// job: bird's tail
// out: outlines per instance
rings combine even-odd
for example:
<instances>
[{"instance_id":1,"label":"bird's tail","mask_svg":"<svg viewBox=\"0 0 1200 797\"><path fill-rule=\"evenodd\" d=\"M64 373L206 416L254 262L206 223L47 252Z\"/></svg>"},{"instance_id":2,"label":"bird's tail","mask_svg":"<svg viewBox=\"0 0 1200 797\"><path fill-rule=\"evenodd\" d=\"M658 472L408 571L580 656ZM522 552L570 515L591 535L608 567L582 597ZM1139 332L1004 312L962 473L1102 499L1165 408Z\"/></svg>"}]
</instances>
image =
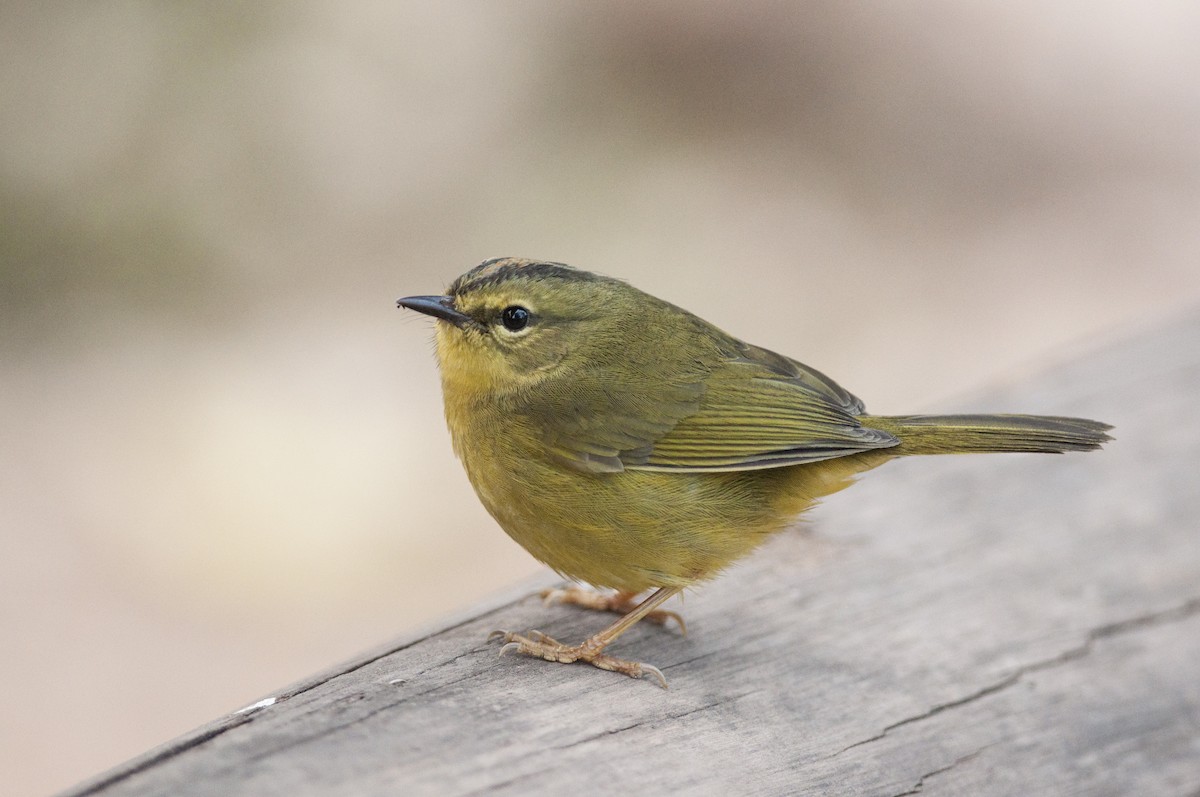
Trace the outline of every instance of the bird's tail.
<instances>
[{"instance_id":1,"label":"bird's tail","mask_svg":"<svg viewBox=\"0 0 1200 797\"><path fill-rule=\"evenodd\" d=\"M1106 432L1113 427L1105 423L1079 418L1005 414L989 415L893 416L862 416L859 421L865 426L888 432L900 441L899 445L887 451L899 455L1005 452L1062 453L1069 451L1087 451L1096 449L1111 438Z\"/></svg>"}]
</instances>

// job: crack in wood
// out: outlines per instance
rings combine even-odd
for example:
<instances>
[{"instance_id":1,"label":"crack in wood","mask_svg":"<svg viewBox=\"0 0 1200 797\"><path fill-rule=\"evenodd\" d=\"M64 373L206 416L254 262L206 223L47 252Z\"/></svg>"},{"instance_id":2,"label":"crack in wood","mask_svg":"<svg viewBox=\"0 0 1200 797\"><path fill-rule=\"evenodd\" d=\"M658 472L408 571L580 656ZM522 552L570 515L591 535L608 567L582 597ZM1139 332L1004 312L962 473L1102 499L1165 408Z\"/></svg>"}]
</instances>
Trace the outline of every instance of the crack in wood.
<instances>
[{"instance_id":1,"label":"crack in wood","mask_svg":"<svg viewBox=\"0 0 1200 797\"><path fill-rule=\"evenodd\" d=\"M721 650L711 650L706 652L700 653L694 656L676 661L669 664L663 665L662 670L665 672L670 670L710 658L721 652Z\"/></svg>"},{"instance_id":2,"label":"crack in wood","mask_svg":"<svg viewBox=\"0 0 1200 797\"><path fill-rule=\"evenodd\" d=\"M723 701L708 704L675 714L664 716L650 722L641 721L620 727L610 729L575 740L566 744L545 748L551 751L563 751L604 738L613 736L642 727L648 728L665 720L675 720L725 704ZM531 776L527 774L521 774L507 780L489 784L481 790L474 790L467 793L465 797L481 794L491 794L496 793L507 787L526 780Z\"/></svg>"},{"instance_id":3,"label":"crack in wood","mask_svg":"<svg viewBox=\"0 0 1200 797\"><path fill-rule=\"evenodd\" d=\"M325 728L321 732L294 739L285 744L247 756L246 760L262 760L321 738L329 734L361 722L398 705L477 677L483 673L475 672L459 678L445 682L419 692L410 692L349 721ZM101 792L118 782L211 740L230 730L253 721L258 717L246 715L239 721L183 741L179 745L163 751L158 755L127 770L115 774L112 779L91 785L81 796ZM404 645L382 655L373 657L334 675L284 695L281 700L292 698L358 670L367 665L408 647ZM425 669L422 673L437 669L482 650L475 649L454 657L438 666ZM368 697L364 691L341 698L340 704L350 700L357 702ZM318 706L298 716L307 716L313 713L326 713L330 706Z\"/></svg>"},{"instance_id":4,"label":"crack in wood","mask_svg":"<svg viewBox=\"0 0 1200 797\"><path fill-rule=\"evenodd\" d=\"M244 762L261 761L287 751L324 738L336 732L365 721L406 701L406 699L390 701L346 722L322 728L319 732L296 737L284 743L246 755L241 763L235 765L231 769L244 765Z\"/></svg>"},{"instance_id":5,"label":"crack in wood","mask_svg":"<svg viewBox=\"0 0 1200 797\"><path fill-rule=\"evenodd\" d=\"M405 676L400 680L405 684L412 684L426 674L437 671L454 664L463 659L487 653L490 645L485 642L464 652L447 659L438 662L430 666ZM435 686L430 689L415 693L413 697L418 696L464 679L457 680Z\"/></svg>"},{"instance_id":6,"label":"crack in wood","mask_svg":"<svg viewBox=\"0 0 1200 797\"><path fill-rule=\"evenodd\" d=\"M945 766L931 771L921 775L914 785L909 789L892 796L895 797L907 797L921 793L927 781L937 776L945 773L975 758L992 745L986 745L966 755L962 756Z\"/></svg>"},{"instance_id":7,"label":"crack in wood","mask_svg":"<svg viewBox=\"0 0 1200 797\"><path fill-rule=\"evenodd\" d=\"M101 792L116 784L203 744L237 727L255 721L250 715L238 715L236 720L220 727L200 732L169 744L156 753L152 753L142 760L136 761L126 768L112 772L109 776L88 784L82 791L78 792L79 796Z\"/></svg>"},{"instance_id":8,"label":"crack in wood","mask_svg":"<svg viewBox=\"0 0 1200 797\"><path fill-rule=\"evenodd\" d=\"M1051 658L1019 667L1006 677L960 698L933 706L923 713L902 719L885 727L880 733L849 745L828 756L827 759L835 758L848 751L880 740L899 728L926 720L943 712L963 706L1004 690L1018 683L1024 676L1056 667L1087 656L1098 640L1113 637L1144 628L1184 620L1200 612L1200 597L1195 597L1171 608L1101 625L1088 631L1082 643Z\"/></svg>"},{"instance_id":9,"label":"crack in wood","mask_svg":"<svg viewBox=\"0 0 1200 797\"><path fill-rule=\"evenodd\" d=\"M731 701L722 700L695 707L685 711L636 722L626 726L610 729L575 740L564 745L555 746L549 749L558 750L564 750L586 744L595 740L616 735L639 728L651 728L664 722L674 721L724 705ZM740 699L740 695L733 700Z\"/></svg>"},{"instance_id":10,"label":"crack in wood","mask_svg":"<svg viewBox=\"0 0 1200 797\"><path fill-rule=\"evenodd\" d=\"M610 737L639 728L651 729L655 726L667 721L675 721L719 707L725 706L761 691L760 689L752 689L725 699L704 704L684 711L664 715L650 720L642 721L590 735L563 745L547 748L552 751L561 751L576 747L604 738ZM530 775L522 774L501 782L488 784L485 788L466 793L463 797L474 797L475 795L496 793L505 788L528 779Z\"/></svg>"}]
</instances>

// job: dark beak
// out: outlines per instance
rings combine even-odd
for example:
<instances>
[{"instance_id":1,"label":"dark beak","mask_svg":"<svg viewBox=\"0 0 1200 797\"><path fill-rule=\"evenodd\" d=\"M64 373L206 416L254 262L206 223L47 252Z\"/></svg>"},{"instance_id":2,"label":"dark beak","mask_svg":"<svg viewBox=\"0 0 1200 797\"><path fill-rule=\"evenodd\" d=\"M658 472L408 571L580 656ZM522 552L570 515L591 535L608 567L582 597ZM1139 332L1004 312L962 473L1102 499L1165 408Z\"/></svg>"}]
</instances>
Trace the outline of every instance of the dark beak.
<instances>
[{"instance_id":1,"label":"dark beak","mask_svg":"<svg viewBox=\"0 0 1200 797\"><path fill-rule=\"evenodd\" d=\"M397 306L409 309L444 320L459 327L474 323L474 319L456 310L453 305L453 297L447 296L411 296L397 300Z\"/></svg>"}]
</instances>

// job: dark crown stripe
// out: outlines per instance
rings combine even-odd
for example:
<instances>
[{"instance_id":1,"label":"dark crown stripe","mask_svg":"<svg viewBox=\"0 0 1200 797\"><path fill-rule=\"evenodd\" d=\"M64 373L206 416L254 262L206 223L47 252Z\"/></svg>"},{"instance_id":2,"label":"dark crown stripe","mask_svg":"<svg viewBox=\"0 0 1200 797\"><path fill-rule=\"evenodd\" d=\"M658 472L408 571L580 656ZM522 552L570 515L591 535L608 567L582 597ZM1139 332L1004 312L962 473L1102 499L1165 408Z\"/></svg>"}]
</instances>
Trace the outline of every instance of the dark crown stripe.
<instances>
[{"instance_id":1,"label":"dark crown stripe","mask_svg":"<svg viewBox=\"0 0 1200 797\"><path fill-rule=\"evenodd\" d=\"M578 270L561 263L546 261L536 261L511 258L495 258L485 261L461 276L452 283L448 291L452 295L458 295L486 286L498 284L517 277L530 280L555 279L580 282L595 282L603 278L589 272Z\"/></svg>"}]
</instances>

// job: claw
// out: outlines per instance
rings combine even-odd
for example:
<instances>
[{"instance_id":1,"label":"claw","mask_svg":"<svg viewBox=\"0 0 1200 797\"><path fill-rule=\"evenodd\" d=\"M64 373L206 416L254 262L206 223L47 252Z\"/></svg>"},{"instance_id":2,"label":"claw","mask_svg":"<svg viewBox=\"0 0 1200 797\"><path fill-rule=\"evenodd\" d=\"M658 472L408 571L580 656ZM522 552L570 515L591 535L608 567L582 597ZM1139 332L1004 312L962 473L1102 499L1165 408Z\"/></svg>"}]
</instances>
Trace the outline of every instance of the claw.
<instances>
[{"instance_id":1,"label":"claw","mask_svg":"<svg viewBox=\"0 0 1200 797\"><path fill-rule=\"evenodd\" d=\"M660 610L651 613L646 619L665 626L668 621L673 619L677 624L683 637L687 638L687 629L686 624L682 616L676 612L667 610Z\"/></svg>"},{"instance_id":2,"label":"claw","mask_svg":"<svg viewBox=\"0 0 1200 797\"><path fill-rule=\"evenodd\" d=\"M652 665L645 664L641 664L642 675L651 675L657 679L661 688L668 689L668 684L661 670Z\"/></svg>"}]
</instances>

